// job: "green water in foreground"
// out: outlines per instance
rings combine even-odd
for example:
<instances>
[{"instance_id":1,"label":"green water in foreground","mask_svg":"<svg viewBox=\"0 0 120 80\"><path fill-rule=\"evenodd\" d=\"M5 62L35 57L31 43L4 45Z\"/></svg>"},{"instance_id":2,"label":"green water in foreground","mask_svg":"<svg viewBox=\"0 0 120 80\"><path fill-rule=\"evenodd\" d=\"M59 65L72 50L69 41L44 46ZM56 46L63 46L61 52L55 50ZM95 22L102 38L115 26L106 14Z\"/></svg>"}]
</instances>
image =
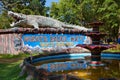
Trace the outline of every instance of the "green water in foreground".
<instances>
[{"instance_id":1,"label":"green water in foreground","mask_svg":"<svg viewBox=\"0 0 120 80\"><path fill-rule=\"evenodd\" d=\"M116 60L103 60L102 62L107 65L103 67L89 67L85 70L79 70L64 72L71 75L78 76L80 78L93 80L97 80L101 78L117 78L115 79L120 80L120 61Z\"/></svg>"},{"instance_id":2,"label":"green water in foreground","mask_svg":"<svg viewBox=\"0 0 120 80\"><path fill-rule=\"evenodd\" d=\"M53 74L57 74L55 73L60 74L67 74L71 75L76 76L84 80L98 80L102 78L114 78L118 80L120 80L120 60L102 60L102 63L106 64L104 65L106 66L98 67L94 67L88 66L87 69L80 70L66 71L57 72L53 72ZM51 63L52 61L47 61L49 62L43 62L46 63ZM35 65L37 65L37 66L41 64L42 63L39 63ZM62 62L60 61L53 61L54 62Z\"/></svg>"}]
</instances>

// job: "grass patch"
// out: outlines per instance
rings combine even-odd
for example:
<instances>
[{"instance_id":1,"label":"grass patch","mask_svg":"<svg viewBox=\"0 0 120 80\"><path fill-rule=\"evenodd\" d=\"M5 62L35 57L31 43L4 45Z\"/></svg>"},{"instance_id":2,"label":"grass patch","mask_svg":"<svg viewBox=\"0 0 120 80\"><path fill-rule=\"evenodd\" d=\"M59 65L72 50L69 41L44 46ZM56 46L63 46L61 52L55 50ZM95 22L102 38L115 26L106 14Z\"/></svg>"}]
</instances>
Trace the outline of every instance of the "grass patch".
<instances>
[{"instance_id":1,"label":"grass patch","mask_svg":"<svg viewBox=\"0 0 120 80\"><path fill-rule=\"evenodd\" d=\"M117 44L116 47L105 50L102 52L120 52L120 44Z\"/></svg>"},{"instance_id":2,"label":"grass patch","mask_svg":"<svg viewBox=\"0 0 120 80\"><path fill-rule=\"evenodd\" d=\"M22 58L30 56L30 54L21 53L17 55L5 54L0 54L0 58L3 59L7 59L18 58Z\"/></svg>"},{"instance_id":3,"label":"grass patch","mask_svg":"<svg viewBox=\"0 0 120 80\"><path fill-rule=\"evenodd\" d=\"M25 75L21 77L19 77L19 74L21 70L21 68L19 68L20 63L24 60L23 59L30 56L30 54L21 53L17 55L5 54L0 54L0 80L26 80L27 75ZM33 56L37 54L32 54Z\"/></svg>"},{"instance_id":4,"label":"grass patch","mask_svg":"<svg viewBox=\"0 0 120 80\"><path fill-rule=\"evenodd\" d=\"M27 75L20 77L19 78L19 74L21 70L21 68L19 68L20 63L21 63L24 58L30 56L29 54L24 54L20 53L19 55L4 54L0 54L0 80L25 80L26 76Z\"/></svg>"},{"instance_id":5,"label":"grass patch","mask_svg":"<svg viewBox=\"0 0 120 80\"><path fill-rule=\"evenodd\" d=\"M113 53L120 52L120 50L117 50L109 49L102 52L112 52Z\"/></svg>"},{"instance_id":6,"label":"grass patch","mask_svg":"<svg viewBox=\"0 0 120 80\"><path fill-rule=\"evenodd\" d=\"M26 76L27 75L20 77L19 78L19 74L21 70L19 67L20 61L19 62L11 63L0 63L0 80L25 80Z\"/></svg>"}]
</instances>

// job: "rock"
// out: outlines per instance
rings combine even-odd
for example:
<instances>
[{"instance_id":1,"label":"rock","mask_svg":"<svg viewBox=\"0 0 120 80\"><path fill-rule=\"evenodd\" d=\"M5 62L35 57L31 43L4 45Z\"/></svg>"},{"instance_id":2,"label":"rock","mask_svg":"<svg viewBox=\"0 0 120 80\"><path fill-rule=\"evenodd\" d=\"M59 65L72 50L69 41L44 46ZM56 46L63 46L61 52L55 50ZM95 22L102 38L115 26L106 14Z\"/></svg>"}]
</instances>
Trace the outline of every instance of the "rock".
<instances>
[{"instance_id":1,"label":"rock","mask_svg":"<svg viewBox=\"0 0 120 80\"><path fill-rule=\"evenodd\" d=\"M26 66L23 66L23 67L19 75L20 77L24 75L26 71Z\"/></svg>"},{"instance_id":2,"label":"rock","mask_svg":"<svg viewBox=\"0 0 120 80\"><path fill-rule=\"evenodd\" d=\"M26 79L27 80L33 80L33 76L32 75L28 75Z\"/></svg>"},{"instance_id":3,"label":"rock","mask_svg":"<svg viewBox=\"0 0 120 80\"><path fill-rule=\"evenodd\" d=\"M23 61L19 66L21 69L24 65L24 64Z\"/></svg>"}]
</instances>

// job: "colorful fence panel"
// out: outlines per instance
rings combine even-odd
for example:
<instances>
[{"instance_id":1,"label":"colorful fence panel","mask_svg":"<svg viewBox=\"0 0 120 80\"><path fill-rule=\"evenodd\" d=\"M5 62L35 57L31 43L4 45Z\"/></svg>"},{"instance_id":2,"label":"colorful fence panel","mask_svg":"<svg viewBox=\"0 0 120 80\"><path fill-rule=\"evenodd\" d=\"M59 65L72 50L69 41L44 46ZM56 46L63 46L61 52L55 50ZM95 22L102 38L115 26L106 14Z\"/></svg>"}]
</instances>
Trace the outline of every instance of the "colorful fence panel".
<instances>
[{"instance_id":1,"label":"colorful fence panel","mask_svg":"<svg viewBox=\"0 0 120 80\"><path fill-rule=\"evenodd\" d=\"M21 51L15 49L14 39L18 37L21 37L17 34L1 34L0 37L0 54L17 54Z\"/></svg>"}]
</instances>

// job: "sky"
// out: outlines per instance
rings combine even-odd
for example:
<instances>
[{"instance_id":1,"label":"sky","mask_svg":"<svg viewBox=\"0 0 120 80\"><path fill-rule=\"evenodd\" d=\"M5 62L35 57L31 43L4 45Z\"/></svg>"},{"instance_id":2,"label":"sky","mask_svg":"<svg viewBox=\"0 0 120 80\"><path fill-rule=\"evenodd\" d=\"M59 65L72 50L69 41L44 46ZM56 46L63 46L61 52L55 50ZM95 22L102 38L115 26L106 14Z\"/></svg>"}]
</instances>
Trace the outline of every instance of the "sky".
<instances>
[{"instance_id":1,"label":"sky","mask_svg":"<svg viewBox=\"0 0 120 80\"><path fill-rule=\"evenodd\" d=\"M46 0L46 4L45 5L49 7L50 7L52 2L58 2L60 0Z\"/></svg>"}]
</instances>

